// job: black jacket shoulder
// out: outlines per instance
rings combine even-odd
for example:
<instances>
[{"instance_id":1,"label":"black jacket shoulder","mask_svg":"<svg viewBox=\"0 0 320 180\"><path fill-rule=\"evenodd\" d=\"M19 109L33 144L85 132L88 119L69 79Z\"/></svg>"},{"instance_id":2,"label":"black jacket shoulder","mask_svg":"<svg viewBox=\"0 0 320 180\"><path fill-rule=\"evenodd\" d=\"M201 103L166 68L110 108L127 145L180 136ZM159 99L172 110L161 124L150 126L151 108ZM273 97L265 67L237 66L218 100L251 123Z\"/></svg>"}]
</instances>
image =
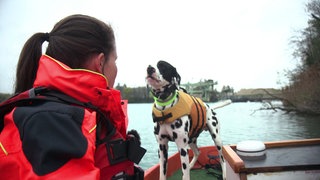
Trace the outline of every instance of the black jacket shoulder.
<instances>
[{"instance_id":1,"label":"black jacket shoulder","mask_svg":"<svg viewBox=\"0 0 320 180\"><path fill-rule=\"evenodd\" d=\"M32 166L34 171L39 175L44 175L48 173L53 172L73 158L81 158L86 152L88 144L86 139L82 132L82 123L84 119L84 108L65 104L56 102L44 102L38 104L16 108L13 115L14 122L18 128L24 154Z\"/></svg>"}]
</instances>

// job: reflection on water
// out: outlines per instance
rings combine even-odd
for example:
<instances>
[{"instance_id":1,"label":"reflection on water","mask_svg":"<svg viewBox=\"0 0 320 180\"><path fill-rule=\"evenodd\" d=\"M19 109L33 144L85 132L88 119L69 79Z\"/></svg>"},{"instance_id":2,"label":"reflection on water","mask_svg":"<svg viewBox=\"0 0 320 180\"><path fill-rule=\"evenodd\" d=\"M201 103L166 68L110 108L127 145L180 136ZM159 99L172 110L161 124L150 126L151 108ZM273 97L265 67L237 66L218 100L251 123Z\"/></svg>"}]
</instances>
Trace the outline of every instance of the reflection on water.
<instances>
[{"instance_id":1,"label":"reflection on water","mask_svg":"<svg viewBox=\"0 0 320 180\"><path fill-rule=\"evenodd\" d=\"M216 110L217 116L221 123L221 135L224 144L235 144L243 140L256 140L267 141L286 140L310 138L320 138L320 133L319 129L320 125L320 116L299 116L292 113L288 114L282 111L262 110L256 111L263 106L261 103L247 102L249 103L232 103L232 104ZM152 108L152 104L128 104L129 125L129 129L136 129L140 134L142 141L142 146L147 149L147 153L139 164L142 168L146 169L158 163L158 146L155 138L153 134L153 125L151 113ZM199 136L198 143L199 146L206 145L212 145L214 144L208 132L204 132ZM169 153L170 155L178 151L174 143L170 141L169 146Z\"/></svg>"}]
</instances>

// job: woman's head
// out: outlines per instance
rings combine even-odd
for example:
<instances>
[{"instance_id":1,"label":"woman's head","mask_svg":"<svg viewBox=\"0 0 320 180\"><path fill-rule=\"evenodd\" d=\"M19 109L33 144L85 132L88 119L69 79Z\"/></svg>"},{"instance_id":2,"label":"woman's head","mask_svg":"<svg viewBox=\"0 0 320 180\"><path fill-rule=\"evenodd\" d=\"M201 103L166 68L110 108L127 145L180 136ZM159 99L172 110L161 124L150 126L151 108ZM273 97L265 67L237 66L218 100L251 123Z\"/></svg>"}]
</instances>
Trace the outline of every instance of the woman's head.
<instances>
[{"instance_id":1,"label":"woman's head","mask_svg":"<svg viewBox=\"0 0 320 180\"><path fill-rule=\"evenodd\" d=\"M20 55L17 69L15 93L21 92L31 88L35 79L39 63L39 60L42 54L42 45L44 41L48 41L48 45L46 50L46 54L58 60L72 68L83 68L90 69L89 64L93 57L97 58L99 57L103 59L103 64L109 63L109 57L116 56L115 38L112 28L103 22L95 18L84 15L72 15L63 19L56 24L50 33L35 33L25 44ZM100 70L93 68L93 70L103 73L103 69Z\"/></svg>"}]
</instances>

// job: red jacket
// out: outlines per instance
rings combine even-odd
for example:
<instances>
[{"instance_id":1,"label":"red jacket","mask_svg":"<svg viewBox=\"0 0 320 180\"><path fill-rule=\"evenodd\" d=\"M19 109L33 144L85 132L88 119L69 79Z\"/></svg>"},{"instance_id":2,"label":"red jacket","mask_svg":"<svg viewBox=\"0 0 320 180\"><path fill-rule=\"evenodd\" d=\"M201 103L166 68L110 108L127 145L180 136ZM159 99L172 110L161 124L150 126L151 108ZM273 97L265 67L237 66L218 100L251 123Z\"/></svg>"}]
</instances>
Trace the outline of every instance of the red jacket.
<instances>
[{"instance_id":1,"label":"red jacket","mask_svg":"<svg viewBox=\"0 0 320 180\"><path fill-rule=\"evenodd\" d=\"M18 107L4 116L4 128L0 135L0 175L1 179L103 179L109 179L114 175L120 172L125 172L131 175L134 170L134 163L127 160L116 164L112 166L109 165L105 144L100 145L96 149L96 112L91 110L69 105L59 104L53 102L49 102L33 107ZM125 140L127 127L126 117L121 105L120 91L108 88L107 79L101 74L92 71L81 69L72 69L60 62L48 56L43 55L40 60L34 87L43 86L60 91L82 102L90 102L95 106L100 108L112 122L117 131L114 137Z\"/></svg>"}]
</instances>

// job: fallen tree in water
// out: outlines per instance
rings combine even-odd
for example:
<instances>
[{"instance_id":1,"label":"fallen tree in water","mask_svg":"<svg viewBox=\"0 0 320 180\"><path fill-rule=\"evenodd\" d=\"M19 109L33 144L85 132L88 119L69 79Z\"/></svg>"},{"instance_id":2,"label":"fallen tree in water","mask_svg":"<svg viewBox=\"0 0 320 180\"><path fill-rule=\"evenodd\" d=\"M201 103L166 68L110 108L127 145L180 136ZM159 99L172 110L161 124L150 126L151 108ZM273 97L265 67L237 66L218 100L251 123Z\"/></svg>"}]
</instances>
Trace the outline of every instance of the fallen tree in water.
<instances>
[{"instance_id":1,"label":"fallen tree in water","mask_svg":"<svg viewBox=\"0 0 320 180\"><path fill-rule=\"evenodd\" d=\"M276 95L271 93L265 89L260 89L269 95L273 97L272 100L278 100L282 102L281 104L277 103L276 104L271 100L263 100L263 107L258 110L271 110L275 111L279 110L284 111L287 113L294 112L302 114L311 114L320 115L320 68L318 72L319 75L318 82L308 81L302 81L299 87L296 82L294 86L287 87L282 90L282 95Z\"/></svg>"}]
</instances>

